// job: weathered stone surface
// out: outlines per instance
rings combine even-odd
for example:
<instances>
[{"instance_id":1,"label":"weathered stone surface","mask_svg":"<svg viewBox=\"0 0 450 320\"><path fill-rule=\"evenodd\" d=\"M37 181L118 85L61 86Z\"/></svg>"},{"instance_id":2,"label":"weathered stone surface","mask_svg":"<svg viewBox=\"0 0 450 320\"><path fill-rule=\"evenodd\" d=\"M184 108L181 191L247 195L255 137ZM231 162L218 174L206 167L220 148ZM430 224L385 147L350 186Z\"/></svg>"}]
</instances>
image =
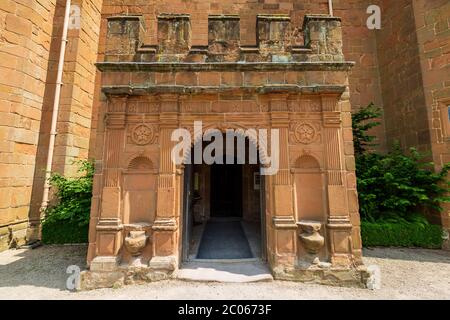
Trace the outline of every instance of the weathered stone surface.
<instances>
[{"instance_id":1,"label":"weathered stone surface","mask_svg":"<svg viewBox=\"0 0 450 320\"><path fill-rule=\"evenodd\" d=\"M315 267L307 269L293 268L286 268L280 267L273 270L274 279L279 280L286 280L321 284L333 286L343 286L350 287L367 288L367 282L371 274L364 268L355 268L341 269L327 268L323 269Z\"/></svg>"},{"instance_id":2,"label":"weathered stone surface","mask_svg":"<svg viewBox=\"0 0 450 320\"><path fill-rule=\"evenodd\" d=\"M119 271L113 272L104 272L86 271L81 272L80 287L78 290L91 290L100 288L104 288L119 287L125 284L125 274Z\"/></svg>"}]
</instances>

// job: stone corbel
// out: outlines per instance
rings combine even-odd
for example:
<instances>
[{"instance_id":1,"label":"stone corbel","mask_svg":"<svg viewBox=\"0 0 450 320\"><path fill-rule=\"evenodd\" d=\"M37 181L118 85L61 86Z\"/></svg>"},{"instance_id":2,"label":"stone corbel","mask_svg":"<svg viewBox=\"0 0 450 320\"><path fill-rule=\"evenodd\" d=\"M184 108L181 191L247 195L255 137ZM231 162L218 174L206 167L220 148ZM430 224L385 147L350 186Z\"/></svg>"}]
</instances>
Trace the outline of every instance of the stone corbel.
<instances>
[{"instance_id":1,"label":"stone corbel","mask_svg":"<svg viewBox=\"0 0 450 320\"><path fill-rule=\"evenodd\" d=\"M127 229L127 234L124 241L124 245L126 249L132 257L131 265L136 266L142 266L141 256L143 251L147 244L151 241L151 237L147 234L148 230L152 225L145 223L138 223L136 224L130 224L125 226L126 231Z\"/></svg>"},{"instance_id":2,"label":"stone corbel","mask_svg":"<svg viewBox=\"0 0 450 320\"><path fill-rule=\"evenodd\" d=\"M299 235L301 241L305 247L306 251L310 254L317 255L324 246L325 240L323 236L319 232L322 227L322 223L315 221L299 221L298 225L301 231Z\"/></svg>"}]
</instances>

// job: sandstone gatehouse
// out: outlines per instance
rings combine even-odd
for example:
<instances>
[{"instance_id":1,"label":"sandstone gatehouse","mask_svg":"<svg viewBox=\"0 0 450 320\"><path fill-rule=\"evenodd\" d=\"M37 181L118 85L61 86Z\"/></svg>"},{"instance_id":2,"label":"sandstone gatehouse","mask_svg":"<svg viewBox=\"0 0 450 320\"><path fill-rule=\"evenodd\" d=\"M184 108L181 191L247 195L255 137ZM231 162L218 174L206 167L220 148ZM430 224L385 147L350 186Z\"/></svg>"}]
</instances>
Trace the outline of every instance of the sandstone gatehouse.
<instances>
[{"instance_id":1,"label":"sandstone gatehouse","mask_svg":"<svg viewBox=\"0 0 450 320\"><path fill-rule=\"evenodd\" d=\"M83 287L88 288L111 286L118 281L151 281L170 278L186 263L197 260L256 259L268 267L276 279L311 281L330 284L364 286L368 275L361 259L361 244L352 131L351 112L373 101L384 109L383 124L377 132L381 151L399 139L405 148L412 146L431 153L438 169L449 160L449 30L450 5L446 0L375 0L330 1L326 0L154 1L73 0L72 20L79 22L69 25L52 170L70 175L75 174L74 159L94 158L96 164L89 236L88 271L83 274ZM22 1L4 0L0 5L0 55L4 57L1 62L0 173L0 248L4 249L39 237L42 198L55 90L59 85L56 78L66 0ZM224 135L231 129L238 133L235 138L244 142L246 158L252 148L259 151L256 163L240 161L224 149L223 156L235 159L235 164L174 164L171 155L175 142L171 139L173 131L183 127L195 137L216 128ZM266 164L260 156L270 153L271 145L245 133L253 129L279 132L279 160L277 174L260 175ZM367 9L372 4L380 5L382 13L382 30L371 30L366 27ZM428 217L449 229L449 209ZM193 156L195 147L204 152L209 143L194 138L186 158ZM195 121L202 121L202 132L194 132Z\"/></svg>"}]
</instances>

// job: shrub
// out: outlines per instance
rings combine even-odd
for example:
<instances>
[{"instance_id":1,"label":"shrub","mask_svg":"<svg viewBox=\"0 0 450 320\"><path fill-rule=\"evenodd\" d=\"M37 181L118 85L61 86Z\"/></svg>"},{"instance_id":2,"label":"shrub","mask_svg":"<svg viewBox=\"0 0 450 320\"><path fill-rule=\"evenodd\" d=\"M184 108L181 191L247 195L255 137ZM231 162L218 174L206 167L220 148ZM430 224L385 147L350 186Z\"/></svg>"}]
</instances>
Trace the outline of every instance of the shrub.
<instances>
[{"instance_id":1,"label":"shrub","mask_svg":"<svg viewBox=\"0 0 450 320\"><path fill-rule=\"evenodd\" d=\"M405 219L400 218L381 220L374 223L372 222L362 221L361 226L361 234L364 247L378 246L414 247L420 247L433 249L437 249L441 248L443 240L442 235L442 228L437 225L430 225L423 216L413 215L413 219L409 221Z\"/></svg>"},{"instance_id":2,"label":"shrub","mask_svg":"<svg viewBox=\"0 0 450 320\"><path fill-rule=\"evenodd\" d=\"M394 214L400 217L405 217L421 209L429 208L442 211L441 202L449 202L450 198L446 195L449 191L449 183L446 179L449 167L445 166L440 172L435 172L433 163L425 161L426 156L411 148L408 153L402 150L399 143L395 143L393 148L388 154L381 154L367 151L367 146L374 146L373 142L375 137L368 134L368 130L380 124L375 119L381 115L381 111L372 104L352 115L356 163L356 169L361 218L366 221L374 222L386 216Z\"/></svg>"},{"instance_id":3,"label":"shrub","mask_svg":"<svg viewBox=\"0 0 450 320\"><path fill-rule=\"evenodd\" d=\"M448 181L445 180L448 170L447 166L439 172L435 173L433 163L424 161L424 156L411 147L409 154L404 153L397 143L392 151L385 155L377 154L365 154L357 157L356 166L361 217L365 220L373 222L387 215L394 213L401 217L405 217L417 210L428 208L441 211L441 202L449 202L449 197L444 195L448 192Z\"/></svg>"},{"instance_id":4,"label":"shrub","mask_svg":"<svg viewBox=\"0 0 450 320\"><path fill-rule=\"evenodd\" d=\"M362 108L357 112L352 115L352 128L353 132L354 142L355 155L358 156L364 154L367 150L368 147L377 146L373 143L376 137L368 133L369 130L381 124L380 122L373 120L379 118L382 114L381 109L377 107L372 103L366 107Z\"/></svg>"},{"instance_id":5,"label":"shrub","mask_svg":"<svg viewBox=\"0 0 450 320\"><path fill-rule=\"evenodd\" d=\"M56 201L54 205L48 207L45 213L45 217L42 226L42 241L45 243L82 243L87 242L87 238L91 203L94 166L92 162L86 161L77 161L80 166L79 171L83 175L75 178L68 178L56 173L52 174L50 180L50 184L56 191L55 195Z\"/></svg>"},{"instance_id":6,"label":"shrub","mask_svg":"<svg viewBox=\"0 0 450 320\"><path fill-rule=\"evenodd\" d=\"M387 155L369 151L369 147L375 146L375 137L370 135L368 131L380 124L376 119L381 116L381 110L371 104L352 115L352 123L354 139L357 180L361 219L361 233L363 246L389 246L441 248L442 244L442 227L428 223L423 215L416 213L426 209L441 210L441 202L448 202L449 183L446 179L449 165L445 166L440 172L435 172L433 163L426 161L426 156L411 148L408 153L402 150L399 143L395 143L391 151Z\"/></svg>"}]
</instances>

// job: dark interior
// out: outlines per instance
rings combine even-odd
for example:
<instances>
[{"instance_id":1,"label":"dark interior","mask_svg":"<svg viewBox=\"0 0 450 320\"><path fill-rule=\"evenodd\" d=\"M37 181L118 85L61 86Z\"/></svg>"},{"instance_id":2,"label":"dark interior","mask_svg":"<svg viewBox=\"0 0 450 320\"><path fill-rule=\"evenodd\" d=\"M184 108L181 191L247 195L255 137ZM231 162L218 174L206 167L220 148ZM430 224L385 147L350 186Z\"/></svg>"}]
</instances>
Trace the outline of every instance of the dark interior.
<instances>
[{"instance_id":1,"label":"dark interior","mask_svg":"<svg viewBox=\"0 0 450 320\"><path fill-rule=\"evenodd\" d=\"M211 217L242 217L242 165L232 164L225 165L215 164L211 166L211 196L210 200L211 212Z\"/></svg>"}]
</instances>

